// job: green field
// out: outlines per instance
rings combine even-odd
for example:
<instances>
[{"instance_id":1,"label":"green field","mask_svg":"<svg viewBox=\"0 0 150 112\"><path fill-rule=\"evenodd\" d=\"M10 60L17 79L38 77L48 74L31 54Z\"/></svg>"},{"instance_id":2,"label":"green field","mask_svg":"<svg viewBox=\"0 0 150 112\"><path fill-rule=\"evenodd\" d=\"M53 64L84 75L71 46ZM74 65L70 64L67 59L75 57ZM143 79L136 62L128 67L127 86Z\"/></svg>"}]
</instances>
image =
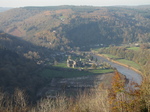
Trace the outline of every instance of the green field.
<instances>
[{"instance_id":1,"label":"green field","mask_svg":"<svg viewBox=\"0 0 150 112\"><path fill-rule=\"evenodd\" d=\"M95 74L100 74L113 72L115 70L111 69L93 69L91 70L88 71Z\"/></svg>"},{"instance_id":2,"label":"green field","mask_svg":"<svg viewBox=\"0 0 150 112\"><path fill-rule=\"evenodd\" d=\"M59 77L66 78L77 77L89 75L93 75L89 72L80 71L74 70L56 70L46 69L41 72L41 76L47 77L50 78Z\"/></svg>"},{"instance_id":3,"label":"green field","mask_svg":"<svg viewBox=\"0 0 150 112\"><path fill-rule=\"evenodd\" d=\"M66 69L62 70L64 69L59 70L61 69L56 70L55 68L55 70L51 69L44 69L41 73L40 72L41 76L50 78L59 77L65 78L78 77L90 75L94 75L108 73L113 72L113 70L111 69L92 69L85 71L81 71L74 69Z\"/></svg>"},{"instance_id":4,"label":"green field","mask_svg":"<svg viewBox=\"0 0 150 112\"><path fill-rule=\"evenodd\" d=\"M136 63L135 62L124 59L117 59L119 60L115 60L119 62L127 65L137 69L140 70L140 66Z\"/></svg>"},{"instance_id":5,"label":"green field","mask_svg":"<svg viewBox=\"0 0 150 112\"><path fill-rule=\"evenodd\" d=\"M109 54L103 54L104 56L115 59L115 61L117 61L121 63L125 64L129 66L137 69L140 70L140 66L136 63L135 62L124 59L121 59L117 56Z\"/></svg>"},{"instance_id":6,"label":"green field","mask_svg":"<svg viewBox=\"0 0 150 112\"><path fill-rule=\"evenodd\" d=\"M57 65L53 65L56 67L67 68L68 68L67 65L66 61L61 62L63 63L58 63Z\"/></svg>"},{"instance_id":7,"label":"green field","mask_svg":"<svg viewBox=\"0 0 150 112\"><path fill-rule=\"evenodd\" d=\"M138 51L140 50L140 47L131 47L127 49L131 50Z\"/></svg>"},{"instance_id":8,"label":"green field","mask_svg":"<svg viewBox=\"0 0 150 112\"><path fill-rule=\"evenodd\" d=\"M80 71L78 67L74 68L68 68L67 65L66 61L61 61L63 62L57 63L55 65L54 64L52 68L46 68L42 70L40 74L41 76L50 78L57 77L67 78L76 77L91 75L94 75L108 73L113 72L113 70L111 69L92 69L87 67L87 68ZM71 57L75 59L77 58L73 57Z\"/></svg>"}]
</instances>

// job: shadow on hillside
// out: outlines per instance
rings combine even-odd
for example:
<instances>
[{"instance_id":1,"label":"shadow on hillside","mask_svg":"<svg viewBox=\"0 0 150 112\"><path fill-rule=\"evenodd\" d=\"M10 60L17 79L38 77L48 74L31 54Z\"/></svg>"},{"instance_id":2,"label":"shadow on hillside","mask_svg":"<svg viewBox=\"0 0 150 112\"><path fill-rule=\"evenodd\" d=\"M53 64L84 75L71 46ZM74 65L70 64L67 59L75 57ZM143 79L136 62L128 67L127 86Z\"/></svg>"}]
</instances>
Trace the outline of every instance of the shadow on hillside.
<instances>
[{"instance_id":1,"label":"shadow on hillside","mask_svg":"<svg viewBox=\"0 0 150 112\"><path fill-rule=\"evenodd\" d=\"M42 68L42 65L38 65L37 62L39 60L43 60L46 58L52 59L51 58L51 56L49 56L55 52L51 50L46 48L34 45L31 43L14 36L7 34L1 31L0 34L0 88L5 92L12 94L16 88L18 88L25 91L29 97L30 101L35 101L36 99L36 94L40 88L41 88L47 84L47 81L48 83L50 79L47 79L39 75L38 70ZM26 55L30 58L27 58L25 54L28 54ZM38 59L35 57L39 57Z\"/></svg>"}]
</instances>

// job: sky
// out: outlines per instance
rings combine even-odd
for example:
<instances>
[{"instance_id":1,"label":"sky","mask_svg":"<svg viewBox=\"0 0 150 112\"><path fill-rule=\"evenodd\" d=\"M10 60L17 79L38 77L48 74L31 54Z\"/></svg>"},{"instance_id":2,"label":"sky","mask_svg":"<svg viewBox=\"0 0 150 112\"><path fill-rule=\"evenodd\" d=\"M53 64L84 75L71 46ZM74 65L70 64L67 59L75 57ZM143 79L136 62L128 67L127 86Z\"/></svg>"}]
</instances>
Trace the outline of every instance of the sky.
<instances>
[{"instance_id":1,"label":"sky","mask_svg":"<svg viewBox=\"0 0 150 112\"><path fill-rule=\"evenodd\" d=\"M134 6L139 5L150 5L150 0L0 0L0 7L18 7L33 6L51 6L66 5L75 5L79 6L80 5L95 6L109 6L124 5Z\"/></svg>"}]
</instances>

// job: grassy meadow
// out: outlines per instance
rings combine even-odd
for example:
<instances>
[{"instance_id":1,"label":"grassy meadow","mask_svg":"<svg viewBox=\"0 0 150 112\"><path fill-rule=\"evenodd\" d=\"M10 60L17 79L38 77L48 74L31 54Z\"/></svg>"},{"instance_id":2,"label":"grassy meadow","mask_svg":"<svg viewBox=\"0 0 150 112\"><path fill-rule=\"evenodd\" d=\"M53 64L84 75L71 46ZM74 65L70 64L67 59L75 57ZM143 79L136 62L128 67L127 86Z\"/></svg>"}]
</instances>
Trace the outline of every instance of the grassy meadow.
<instances>
[{"instance_id":1,"label":"grassy meadow","mask_svg":"<svg viewBox=\"0 0 150 112\"><path fill-rule=\"evenodd\" d=\"M108 54L102 54L105 56L109 58L114 59L114 60L127 65L129 66L137 69L140 70L140 65L139 65L136 63L132 61L124 59L122 59L119 57L114 55Z\"/></svg>"},{"instance_id":2,"label":"grassy meadow","mask_svg":"<svg viewBox=\"0 0 150 112\"><path fill-rule=\"evenodd\" d=\"M140 49L140 47L129 47L131 48L126 48L130 50L139 51Z\"/></svg>"}]
</instances>

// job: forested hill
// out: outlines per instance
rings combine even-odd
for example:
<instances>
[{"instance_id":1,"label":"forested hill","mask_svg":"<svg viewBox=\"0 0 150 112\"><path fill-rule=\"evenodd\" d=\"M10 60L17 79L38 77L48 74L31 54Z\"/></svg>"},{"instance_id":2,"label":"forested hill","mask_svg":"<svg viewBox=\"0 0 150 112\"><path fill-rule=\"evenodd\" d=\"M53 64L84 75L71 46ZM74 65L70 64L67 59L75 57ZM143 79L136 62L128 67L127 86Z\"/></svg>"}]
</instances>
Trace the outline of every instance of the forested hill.
<instances>
[{"instance_id":1,"label":"forested hill","mask_svg":"<svg viewBox=\"0 0 150 112\"><path fill-rule=\"evenodd\" d=\"M36 45L31 42L26 41L19 37L13 36L9 34L5 33L1 31L0 32L0 46L2 46L2 47L7 49L13 52L15 52L24 57L28 59L30 59L36 62L41 61L39 60L43 60L43 61L47 58L49 58L49 60L53 60L53 56L51 55L55 55L57 53L56 49L55 51L50 49L44 48L46 47L38 46Z\"/></svg>"},{"instance_id":2,"label":"forested hill","mask_svg":"<svg viewBox=\"0 0 150 112\"><path fill-rule=\"evenodd\" d=\"M31 60L27 59L24 57L15 52L8 49L0 45L0 86L1 90L7 93L13 94L15 88L18 88L26 91L29 96L29 99L33 101L36 99L36 94L39 88L40 88L44 85L46 81L40 76L36 74L35 73L34 71L39 68L35 62Z\"/></svg>"},{"instance_id":3,"label":"forested hill","mask_svg":"<svg viewBox=\"0 0 150 112\"><path fill-rule=\"evenodd\" d=\"M38 46L47 47L45 48L56 50L60 50L64 51L65 50L70 49L70 47L78 47L83 48L96 46L103 45L116 44L116 45L124 43L128 44L134 42L150 42L150 6L128 7L103 7L81 6L53 6L49 7L25 7L13 9L5 12L0 12L0 30L1 30L12 35L14 35L23 39L31 42Z\"/></svg>"},{"instance_id":4,"label":"forested hill","mask_svg":"<svg viewBox=\"0 0 150 112\"><path fill-rule=\"evenodd\" d=\"M51 60L50 56L51 52L53 55L52 51L44 49L41 48L23 40L5 33L4 32L0 32L0 88L4 91L12 94L13 93L15 88L18 88L26 91L30 98L29 99L33 101L36 99L36 95L37 91L47 83L47 80L39 75L37 71L38 70L40 70L42 66L37 64L37 63L39 60L43 60L44 62L45 56L46 55L43 56L42 52L46 52L45 53Z\"/></svg>"}]
</instances>

